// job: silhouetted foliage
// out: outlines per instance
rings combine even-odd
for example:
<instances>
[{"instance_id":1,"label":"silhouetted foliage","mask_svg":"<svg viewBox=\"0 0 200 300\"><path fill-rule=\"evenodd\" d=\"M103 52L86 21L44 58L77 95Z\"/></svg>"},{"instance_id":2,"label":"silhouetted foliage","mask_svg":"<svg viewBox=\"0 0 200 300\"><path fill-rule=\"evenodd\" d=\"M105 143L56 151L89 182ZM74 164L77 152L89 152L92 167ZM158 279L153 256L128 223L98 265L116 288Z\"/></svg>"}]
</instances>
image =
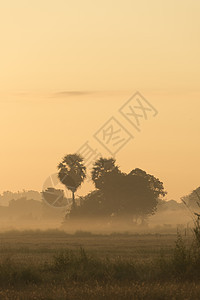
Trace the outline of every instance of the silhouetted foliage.
<instances>
[{"instance_id":1,"label":"silhouetted foliage","mask_svg":"<svg viewBox=\"0 0 200 300\"><path fill-rule=\"evenodd\" d=\"M93 169L91 173L93 182L94 182L96 188L99 189L103 189L105 185L106 184L110 174L112 174L112 175L121 173L119 170L118 166L115 165L115 159L111 158L108 159L104 158L101 157L101 158L97 160L94 164L94 165Z\"/></svg>"},{"instance_id":2,"label":"silhouetted foliage","mask_svg":"<svg viewBox=\"0 0 200 300\"><path fill-rule=\"evenodd\" d=\"M183 197L181 199L185 204L193 209L197 210L198 208L199 210L200 204L200 187L197 188L190 193L190 194Z\"/></svg>"},{"instance_id":3,"label":"silhouetted foliage","mask_svg":"<svg viewBox=\"0 0 200 300\"><path fill-rule=\"evenodd\" d=\"M155 212L159 197L162 197L166 195L166 191L164 190L163 183L158 179L142 170L137 168L133 170L128 174L121 172L116 164L113 158L105 159L107 158L100 158L95 163L91 175L94 183L97 190L90 193L81 199L80 206L71 211L71 217L108 217L113 220L117 220L121 218L126 219L132 222L134 218L136 223L139 218L143 220L149 215L153 214Z\"/></svg>"},{"instance_id":4,"label":"silhouetted foliage","mask_svg":"<svg viewBox=\"0 0 200 300\"><path fill-rule=\"evenodd\" d=\"M59 180L60 178L61 183L65 185L67 189L69 189L72 193L73 206L75 206L75 199L74 195L76 191L80 186L84 180L86 176L86 168L83 163L83 159L80 155L76 154L69 154L64 157L62 162L58 165L58 170L59 170L58 174Z\"/></svg>"},{"instance_id":5,"label":"silhouetted foliage","mask_svg":"<svg viewBox=\"0 0 200 300\"><path fill-rule=\"evenodd\" d=\"M136 219L139 217L153 214L156 210L157 205L159 197L163 197L166 195L166 191L164 191L163 183L158 179L142 170L137 168L137 169L132 170L129 174L124 176L121 192L119 190L119 194L121 194L121 213L124 214L133 214ZM123 193L125 197L122 197Z\"/></svg>"},{"instance_id":6,"label":"silhouetted foliage","mask_svg":"<svg viewBox=\"0 0 200 300\"><path fill-rule=\"evenodd\" d=\"M84 197L80 197L80 205L76 207L71 209L70 213L70 217L73 218L88 218L93 219L98 217L99 218L109 218L112 210L110 209L104 195L103 194L100 190L96 190L89 193Z\"/></svg>"}]
</instances>

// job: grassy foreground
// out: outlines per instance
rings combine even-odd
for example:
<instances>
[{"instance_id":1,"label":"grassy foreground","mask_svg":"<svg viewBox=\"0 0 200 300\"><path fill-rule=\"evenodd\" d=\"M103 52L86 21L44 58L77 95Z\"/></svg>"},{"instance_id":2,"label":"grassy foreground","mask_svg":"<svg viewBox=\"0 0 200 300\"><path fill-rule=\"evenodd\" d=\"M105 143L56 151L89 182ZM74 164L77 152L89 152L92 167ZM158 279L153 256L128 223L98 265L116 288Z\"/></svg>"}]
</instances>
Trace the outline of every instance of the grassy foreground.
<instances>
[{"instance_id":1,"label":"grassy foreground","mask_svg":"<svg viewBox=\"0 0 200 300\"><path fill-rule=\"evenodd\" d=\"M22 289L10 288L6 290L0 290L0 299L25 300L48 300L52 299L63 300L63 299L70 300L75 299L79 300L90 299L105 299L109 300L120 299L122 300L127 299L143 299L156 300L181 299L179 300L188 299L199 299L200 291L200 284L190 283L169 283L159 284L161 283L133 283L101 284L97 283L91 284L79 284L71 283L64 286L60 285L37 286L31 285L27 286Z\"/></svg>"},{"instance_id":2,"label":"grassy foreground","mask_svg":"<svg viewBox=\"0 0 200 300\"><path fill-rule=\"evenodd\" d=\"M11 232L0 235L1 241L0 253L1 257L0 264L0 299L199 299L200 291L200 258L198 244L191 243L191 239L184 241L181 236L127 235L95 236L84 234L67 235L61 232Z\"/></svg>"}]
</instances>

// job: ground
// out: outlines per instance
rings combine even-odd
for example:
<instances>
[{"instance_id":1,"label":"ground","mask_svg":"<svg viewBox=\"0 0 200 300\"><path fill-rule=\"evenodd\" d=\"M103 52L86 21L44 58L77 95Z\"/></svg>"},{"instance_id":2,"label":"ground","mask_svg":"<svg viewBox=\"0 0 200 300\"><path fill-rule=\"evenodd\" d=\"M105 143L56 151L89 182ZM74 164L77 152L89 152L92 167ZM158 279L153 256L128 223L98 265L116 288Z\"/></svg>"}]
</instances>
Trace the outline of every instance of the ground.
<instances>
[{"instance_id":1,"label":"ground","mask_svg":"<svg viewBox=\"0 0 200 300\"><path fill-rule=\"evenodd\" d=\"M143 273L144 280L139 280L130 274L133 270L130 263L124 268L126 262L133 262L137 264L148 264L159 259L163 255L169 257L173 254L175 245L177 238L176 234L166 235L162 234L149 234L145 235L133 234L127 234L93 235L88 233L78 232L72 235L56 230L42 232L38 231L13 231L0 234L1 243L0 248L1 261L0 270L1 281L0 286L0 299L93 299L199 299L200 289L200 285L196 282L191 282L185 281L184 284L170 280L149 279L150 277L146 280ZM96 258L95 263L99 268L103 268L114 263L114 273L110 273L105 277L95 277L98 270L94 270L89 260L83 263L82 259L85 254L89 257ZM77 256L81 249L83 249L83 254L81 259L76 257L72 258L75 270L67 255L68 262L65 257L59 255L67 250ZM79 271L84 266L88 266L93 273L88 274L88 270ZM60 271L62 264L67 266L71 273L67 270ZM191 237L184 237L189 244ZM150 270L153 275L154 270ZM103 261L102 265L99 261Z\"/></svg>"}]
</instances>

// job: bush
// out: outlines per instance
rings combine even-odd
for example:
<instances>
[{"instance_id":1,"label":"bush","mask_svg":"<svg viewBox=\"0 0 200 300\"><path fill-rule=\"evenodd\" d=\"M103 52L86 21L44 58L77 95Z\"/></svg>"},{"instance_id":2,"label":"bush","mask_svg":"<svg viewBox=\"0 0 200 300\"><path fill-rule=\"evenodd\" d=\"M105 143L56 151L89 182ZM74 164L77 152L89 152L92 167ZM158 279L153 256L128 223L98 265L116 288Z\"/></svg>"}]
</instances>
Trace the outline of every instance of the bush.
<instances>
[{"instance_id":1,"label":"bush","mask_svg":"<svg viewBox=\"0 0 200 300\"><path fill-rule=\"evenodd\" d=\"M6 258L1 262L0 267L0 284L3 285L22 285L32 283L37 284L41 282L42 282L41 276L39 272L40 271L36 269L32 266L26 266L17 264L9 258Z\"/></svg>"},{"instance_id":2,"label":"bush","mask_svg":"<svg viewBox=\"0 0 200 300\"><path fill-rule=\"evenodd\" d=\"M50 271L55 271L58 273L64 273L65 278L70 279L82 281L97 280L105 281L114 280L125 280L130 279L132 280L137 278L136 271L134 266L132 262L122 261L124 260L119 259L112 261L108 259L101 259L89 256L82 247L79 252L73 252L69 250L63 251L54 256L52 264L50 267Z\"/></svg>"}]
</instances>

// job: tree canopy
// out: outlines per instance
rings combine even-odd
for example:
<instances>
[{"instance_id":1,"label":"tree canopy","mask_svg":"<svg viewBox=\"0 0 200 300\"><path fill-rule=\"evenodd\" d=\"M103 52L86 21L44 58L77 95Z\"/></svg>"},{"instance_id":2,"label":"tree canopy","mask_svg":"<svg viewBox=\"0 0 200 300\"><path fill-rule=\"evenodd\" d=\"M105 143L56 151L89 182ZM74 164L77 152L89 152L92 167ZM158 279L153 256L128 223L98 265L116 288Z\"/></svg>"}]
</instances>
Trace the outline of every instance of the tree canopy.
<instances>
[{"instance_id":1,"label":"tree canopy","mask_svg":"<svg viewBox=\"0 0 200 300\"><path fill-rule=\"evenodd\" d=\"M91 173L93 181L97 190L82 198L80 205L77 211L77 215L98 217L107 216L118 218L126 218L137 221L138 218L143 219L149 215L153 214L155 212L159 197L163 197L167 194L164 189L163 184L159 179L138 168L134 169L128 174L122 172L116 164L115 159L111 158L107 159L102 157L95 162Z\"/></svg>"},{"instance_id":2,"label":"tree canopy","mask_svg":"<svg viewBox=\"0 0 200 300\"><path fill-rule=\"evenodd\" d=\"M67 189L69 189L72 193L73 206L75 206L75 197L74 195L76 191L80 186L86 177L86 167L84 166L83 159L79 154L69 154L64 157L62 161L58 166L58 171L59 169L58 176L59 180L60 178L61 183L65 185Z\"/></svg>"}]
</instances>

